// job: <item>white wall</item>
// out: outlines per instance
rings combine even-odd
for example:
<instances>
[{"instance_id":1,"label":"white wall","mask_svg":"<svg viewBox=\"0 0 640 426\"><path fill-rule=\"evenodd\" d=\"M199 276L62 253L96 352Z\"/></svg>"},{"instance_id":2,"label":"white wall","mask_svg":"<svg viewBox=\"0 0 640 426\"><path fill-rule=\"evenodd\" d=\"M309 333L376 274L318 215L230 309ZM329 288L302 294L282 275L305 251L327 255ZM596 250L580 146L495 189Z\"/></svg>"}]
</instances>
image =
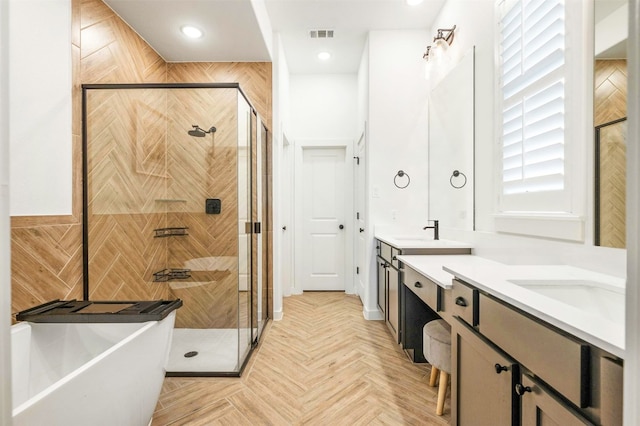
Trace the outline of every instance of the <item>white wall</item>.
<instances>
[{"instance_id":1,"label":"white wall","mask_svg":"<svg viewBox=\"0 0 640 426\"><path fill-rule=\"evenodd\" d=\"M9 76L11 83L9 88L11 161L10 168L11 192L11 215L70 215L72 211L72 122L71 0L9 0L11 18L9 26L10 45L9 60Z\"/></svg>"},{"instance_id":2,"label":"white wall","mask_svg":"<svg viewBox=\"0 0 640 426\"><path fill-rule=\"evenodd\" d=\"M7 92L9 87L8 76L9 72L8 33L9 20L8 15L8 1L0 0L0 378L0 425L10 425L12 408L11 395L11 355L10 334L11 312L10 243L9 191L9 109Z\"/></svg>"},{"instance_id":3,"label":"white wall","mask_svg":"<svg viewBox=\"0 0 640 426\"><path fill-rule=\"evenodd\" d=\"M427 82L424 77L424 63L422 55L428 36L427 31L372 31L369 36L369 149L371 220L377 225L382 224L416 226L427 225L427 171L426 167L428 147L427 108ZM407 189L398 189L394 184L394 177L399 170L406 172L411 180Z\"/></svg>"},{"instance_id":4,"label":"white wall","mask_svg":"<svg viewBox=\"0 0 640 426\"><path fill-rule=\"evenodd\" d=\"M424 77L424 63L422 56L429 38L428 31L415 30L411 31L373 31L369 33L367 56L363 58L363 65L368 61L368 72L361 71L360 79L367 80L368 101L362 112L366 119L368 129L367 172L369 227L390 226L412 229L418 229L427 224L427 163L428 147L427 106L428 84ZM372 233L370 237L368 249L371 261L369 268L369 288L365 298L364 315L368 318L375 318L377 293L376 288L375 251ZM394 184L394 177L399 170L406 172L412 180L406 189L398 189ZM360 98L367 102L365 93Z\"/></svg>"},{"instance_id":5,"label":"white wall","mask_svg":"<svg viewBox=\"0 0 640 426\"><path fill-rule=\"evenodd\" d=\"M357 102L357 74L345 74L309 75L295 74L290 76L290 108L291 108L289 137L294 140L301 139L332 139L355 138L356 132Z\"/></svg>"},{"instance_id":6,"label":"white wall","mask_svg":"<svg viewBox=\"0 0 640 426\"><path fill-rule=\"evenodd\" d=\"M273 103L272 156L273 184L272 210L274 215L273 220L273 303L274 319L279 320L283 317L283 296L290 294L291 281L293 274L291 258L287 254L291 253L291 249L293 242L293 231L282 231L283 226L291 227L288 223L290 219L291 203L288 178L281 172L287 169L289 165L284 154L284 143L289 121L289 71L280 36L279 34L274 34L273 41L274 47L273 70Z\"/></svg>"},{"instance_id":7,"label":"white wall","mask_svg":"<svg viewBox=\"0 0 640 426\"><path fill-rule=\"evenodd\" d=\"M640 242L638 238L640 231L640 217L638 213L640 206L640 103L637 95L640 91L640 0L630 0L629 16L628 72L629 80L628 91L636 96L628 97L627 183L627 220L628 270L626 298L626 354L624 369L624 424L629 426L640 424L640 347L640 291L638 284L640 277Z\"/></svg>"},{"instance_id":8,"label":"white wall","mask_svg":"<svg viewBox=\"0 0 640 426\"><path fill-rule=\"evenodd\" d=\"M494 229L492 216L496 197L494 181L494 158L496 151L494 133L494 65L495 61L494 46L494 0L455 1L448 0L444 5L432 28L434 36L437 28L450 28L457 24L453 42L449 48L450 66L455 66L466 52L475 46L475 158L475 175L476 195L475 199L476 219L476 230L490 231ZM449 70L441 70L432 77L432 86Z\"/></svg>"},{"instance_id":9,"label":"white wall","mask_svg":"<svg viewBox=\"0 0 640 426\"><path fill-rule=\"evenodd\" d=\"M367 38L361 59L358 72L357 81L358 86L357 93L357 135L361 135L365 130L369 112L369 42Z\"/></svg>"},{"instance_id":10,"label":"white wall","mask_svg":"<svg viewBox=\"0 0 640 426\"><path fill-rule=\"evenodd\" d=\"M475 45L476 49L475 84L475 176L476 230L489 234L495 231L494 221L497 199L495 176L498 165L496 160L497 146L494 132L495 82L496 65L494 0L446 1L432 28L448 28L457 24L454 41L450 48L451 64L457 63L457 59ZM591 264L594 268L611 270L610 265L624 265L624 250L607 251L592 247L591 232L593 221L591 217L592 191L591 177L593 173L587 165L592 162L591 147L589 141L589 119L588 95L583 105L572 105L568 114L573 118L582 117L578 126L573 129L570 138L587 141L585 147L567 158L571 170L581 178L573 188L574 196L580 199L583 206L578 210L585 211L586 241L577 248L587 258L602 256L600 263ZM551 240L513 237L510 241L509 235L501 234L505 249L500 253L495 237L467 236L479 244L477 252L483 252L484 241L489 245L486 252L506 259L513 255L513 247L519 247L518 259L521 253L528 253L531 261L541 261L549 259L544 250L545 240L550 247L557 245ZM591 59L591 38L582 36L581 45L573 46L573 50L582 50L583 54L577 59L588 63ZM585 80L585 84L592 84L588 77L588 72L583 65L575 62L573 74ZM584 16L582 20L573 17L572 25L588 25L588 19ZM576 248L575 244L566 243L563 249L573 252ZM575 1L571 4L581 4L587 16L587 6ZM589 87L584 87L584 92L589 94ZM457 238L465 237L457 232ZM446 229L443 235L447 238Z\"/></svg>"}]
</instances>

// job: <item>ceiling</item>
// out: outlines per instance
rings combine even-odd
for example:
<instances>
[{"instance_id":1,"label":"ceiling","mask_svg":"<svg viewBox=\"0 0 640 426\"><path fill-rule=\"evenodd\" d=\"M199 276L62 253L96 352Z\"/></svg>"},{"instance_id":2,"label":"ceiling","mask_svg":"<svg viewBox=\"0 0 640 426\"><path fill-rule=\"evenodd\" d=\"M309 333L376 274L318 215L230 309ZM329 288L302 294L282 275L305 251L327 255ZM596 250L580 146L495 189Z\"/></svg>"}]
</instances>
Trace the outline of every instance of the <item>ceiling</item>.
<instances>
[{"instance_id":1,"label":"ceiling","mask_svg":"<svg viewBox=\"0 0 640 426\"><path fill-rule=\"evenodd\" d=\"M373 30L394 30L429 29L446 0L426 0L418 6L408 6L404 0L263 0L272 29L280 34L290 73L296 74L323 73L353 73L357 72L366 39L367 32ZM271 61L270 54L262 36L259 23L250 0L103 0L139 34L168 62L182 62ZM180 33L180 27L186 24L194 25L204 31L204 36L196 40L189 40ZM334 38L310 38L310 30L334 30ZM316 55L321 51L328 51L332 56L328 61L320 61Z\"/></svg>"}]
</instances>

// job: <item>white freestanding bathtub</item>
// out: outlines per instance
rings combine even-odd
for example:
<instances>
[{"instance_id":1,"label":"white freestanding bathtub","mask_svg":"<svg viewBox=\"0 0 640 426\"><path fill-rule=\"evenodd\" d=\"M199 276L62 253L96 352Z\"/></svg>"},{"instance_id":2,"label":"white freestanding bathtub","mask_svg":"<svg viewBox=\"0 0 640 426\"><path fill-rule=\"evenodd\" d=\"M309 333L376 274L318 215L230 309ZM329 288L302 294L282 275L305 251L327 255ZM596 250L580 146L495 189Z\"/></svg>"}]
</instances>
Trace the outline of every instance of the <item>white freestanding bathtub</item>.
<instances>
[{"instance_id":1,"label":"white freestanding bathtub","mask_svg":"<svg viewBox=\"0 0 640 426\"><path fill-rule=\"evenodd\" d=\"M145 426L149 424L161 390L175 318L174 311L161 321L151 321L139 323L21 323L12 326L12 372L13 426L66 425Z\"/></svg>"}]
</instances>

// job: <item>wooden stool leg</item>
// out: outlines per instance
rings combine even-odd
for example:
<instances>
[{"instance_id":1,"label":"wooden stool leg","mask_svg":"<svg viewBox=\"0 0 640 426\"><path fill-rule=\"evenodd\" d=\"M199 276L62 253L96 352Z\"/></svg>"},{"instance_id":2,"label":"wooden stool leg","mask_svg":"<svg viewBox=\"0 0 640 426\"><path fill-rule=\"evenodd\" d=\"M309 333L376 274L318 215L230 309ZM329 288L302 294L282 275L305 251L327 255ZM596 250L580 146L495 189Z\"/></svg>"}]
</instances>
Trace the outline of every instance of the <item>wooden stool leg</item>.
<instances>
[{"instance_id":1,"label":"wooden stool leg","mask_svg":"<svg viewBox=\"0 0 640 426\"><path fill-rule=\"evenodd\" d=\"M437 400L436 414L440 416L443 414L445 400L449 378L449 374L443 371L440 371L440 376L438 393Z\"/></svg>"},{"instance_id":2,"label":"wooden stool leg","mask_svg":"<svg viewBox=\"0 0 640 426\"><path fill-rule=\"evenodd\" d=\"M439 371L436 367L432 366L431 367L431 372L429 382L429 386L433 387L437 385L436 384L438 376Z\"/></svg>"}]
</instances>

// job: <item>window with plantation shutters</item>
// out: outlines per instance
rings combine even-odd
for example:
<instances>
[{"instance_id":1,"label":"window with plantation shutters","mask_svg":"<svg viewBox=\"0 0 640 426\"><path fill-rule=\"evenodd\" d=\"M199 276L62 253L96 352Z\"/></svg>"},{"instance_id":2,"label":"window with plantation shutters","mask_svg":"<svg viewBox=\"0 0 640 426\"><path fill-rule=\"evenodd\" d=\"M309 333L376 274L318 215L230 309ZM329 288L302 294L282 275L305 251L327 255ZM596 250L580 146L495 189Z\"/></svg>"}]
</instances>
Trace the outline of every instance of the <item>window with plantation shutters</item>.
<instances>
[{"instance_id":1,"label":"window with plantation shutters","mask_svg":"<svg viewBox=\"0 0 640 426\"><path fill-rule=\"evenodd\" d=\"M565 45L565 9L563 0L506 0L501 2L500 35L500 54L501 64L499 85L501 96L502 199L523 194L562 192L565 188ZM541 200L541 194L536 197Z\"/></svg>"},{"instance_id":2,"label":"window with plantation shutters","mask_svg":"<svg viewBox=\"0 0 640 426\"><path fill-rule=\"evenodd\" d=\"M497 55L495 121L498 146L496 152L496 200L493 226L495 231L563 240L584 241L586 236L586 202L591 192L589 186L587 157L593 138L591 128L593 85L592 65L593 51L592 38L584 36L592 33L592 3L581 0L496 0L497 7L495 37Z\"/></svg>"}]
</instances>

